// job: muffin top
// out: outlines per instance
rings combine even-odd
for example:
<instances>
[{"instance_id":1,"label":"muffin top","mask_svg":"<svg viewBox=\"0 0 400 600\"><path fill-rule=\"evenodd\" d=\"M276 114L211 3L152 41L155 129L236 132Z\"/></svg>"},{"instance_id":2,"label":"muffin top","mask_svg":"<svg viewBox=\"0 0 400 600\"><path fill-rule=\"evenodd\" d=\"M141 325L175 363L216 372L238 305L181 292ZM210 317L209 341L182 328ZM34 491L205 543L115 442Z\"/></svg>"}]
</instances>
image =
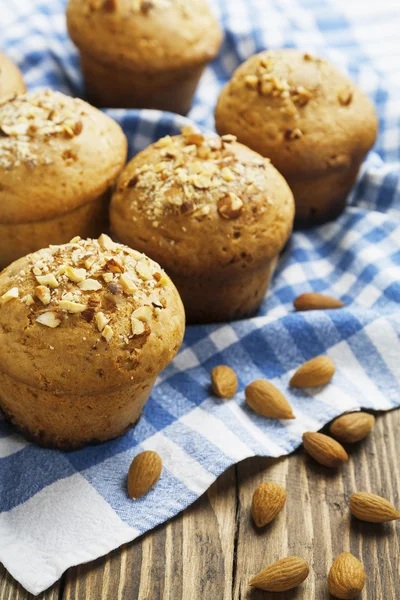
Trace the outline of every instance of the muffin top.
<instances>
[{"instance_id":1,"label":"muffin top","mask_svg":"<svg viewBox=\"0 0 400 600\"><path fill-rule=\"evenodd\" d=\"M75 238L68 244L46 248L18 260L0 273L0 370L24 383L53 392L83 394L104 392L118 389L128 384L133 378L137 382L156 375L173 358L181 343L184 330L184 312L180 298L172 282L157 264L142 254L115 242L103 233L98 240Z\"/></svg>"},{"instance_id":2,"label":"muffin top","mask_svg":"<svg viewBox=\"0 0 400 600\"><path fill-rule=\"evenodd\" d=\"M166 269L186 275L206 275L210 269L222 270L227 274L240 271L245 266L257 266L277 254L285 244L292 227L294 207L292 195L285 181L268 160L237 142L235 137L230 135L219 137L201 134L192 127L185 127L180 136L165 137L138 154L128 165L122 174L112 200L111 219L113 229L123 241L138 248L162 263Z\"/></svg>"},{"instance_id":3,"label":"muffin top","mask_svg":"<svg viewBox=\"0 0 400 600\"><path fill-rule=\"evenodd\" d=\"M133 68L140 71L152 70L157 71L200 65L210 61L217 55L222 39L222 34L218 24L211 12L206 0L69 0L67 11L68 29L72 39L80 49L104 63L114 63L117 59L119 68Z\"/></svg>"},{"instance_id":4,"label":"muffin top","mask_svg":"<svg viewBox=\"0 0 400 600\"><path fill-rule=\"evenodd\" d=\"M0 106L0 223L24 223L52 218L68 212L99 197L116 178L125 163L127 150L126 138L119 125L103 113L81 100L66 96L61 93L48 90L24 94Z\"/></svg>"},{"instance_id":5,"label":"muffin top","mask_svg":"<svg viewBox=\"0 0 400 600\"><path fill-rule=\"evenodd\" d=\"M22 75L18 67L3 54L0 52L0 104L12 99L15 95L24 93L26 90Z\"/></svg>"},{"instance_id":6,"label":"muffin top","mask_svg":"<svg viewBox=\"0 0 400 600\"><path fill-rule=\"evenodd\" d=\"M326 61L296 50L285 49L277 51L266 51L251 57L235 71L230 81L221 92L216 109L216 125L219 133L229 132L237 135L239 140L270 159L279 170L286 175L298 175L299 170L317 174L331 168L349 167L352 162L361 160L374 143L377 133L377 118L371 102L356 85Z\"/></svg>"}]
</instances>

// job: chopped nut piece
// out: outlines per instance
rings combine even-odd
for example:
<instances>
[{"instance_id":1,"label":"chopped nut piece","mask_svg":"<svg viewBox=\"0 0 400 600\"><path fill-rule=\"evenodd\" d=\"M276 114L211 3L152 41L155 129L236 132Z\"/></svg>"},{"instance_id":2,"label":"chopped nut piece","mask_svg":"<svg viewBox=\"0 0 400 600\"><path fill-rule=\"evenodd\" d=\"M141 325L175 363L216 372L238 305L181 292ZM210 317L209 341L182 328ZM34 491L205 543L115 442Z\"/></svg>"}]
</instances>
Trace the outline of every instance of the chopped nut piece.
<instances>
[{"instance_id":1,"label":"chopped nut piece","mask_svg":"<svg viewBox=\"0 0 400 600\"><path fill-rule=\"evenodd\" d=\"M111 320L107 318L106 317L103 312L97 312L95 316L95 320L99 331L102 332L109 322Z\"/></svg>"},{"instance_id":2,"label":"chopped nut piece","mask_svg":"<svg viewBox=\"0 0 400 600\"><path fill-rule=\"evenodd\" d=\"M102 332L102 335L108 343L112 338L113 336L113 331L111 327L107 324L104 328Z\"/></svg>"},{"instance_id":3,"label":"chopped nut piece","mask_svg":"<svg viewBox=\"0 0 400 600\"><path fill-rule=\"evenodd\" d=\"M123 266L118 263L114 258L112 258L107 261L105 265L106 269L114 273L122 273L125 271L124 270Z\"/></svg>"},{"instance_id":4,"label":"chopped nut piece","mask_svg":"<svg viewBox=\"0 0 400 600\"><path fill-rule=\"evenodd\" d=\"M75 268L68 265L67 265L65 269L65 273L68 278L72 281L78 283L82 281L86 278L87 273L86 269L82 268Z\"/></svg>"},{"instance_id":5,"label":"chopped nut piece","mask_svg":"<svg viewBox=\"0 0 400 600\"><path fill-rule=\"evenodd\" d=\"M298 86L295 90L291 90L292 97L293 101L294 102L300 106L305 106L309 101L312 98L313 94L303 86Z\"/></svg>"},{"instance_id":6,"label":"chopped nut piece","mask_svg":"<svg viewBox=\"0 0 400 600\"><path fill-rule=\"evenodd\" d=\"M11 300L19 297L19 291L17 287L13 287L5 293L3 294L2 299L3 303L5 303Z\"/></svg>"},{"instance_id":7,"label":"chopped nut piece","mask_svg":"<svg viewBox=\"0 0 400 600\"><path fill-rule=\"evenodd\" d=\"M258 77L255 75L249 75L245 77L245 85L251 89L256 89L258 84Z\"/></svg>"},{"instance_id":8,"label":"chopped nut piece","mask_svg":"<svg viewBox=\"0 0 400 600\"><path fill-rule=\"evenodd\" d=\"M101 284L98 280L92 279L86 279L78 284L78 286L81 290L86 291L96 291L102 289L102 285Z\"/></svg>"},{"instance_id":9,"label":"chopped nut piece","mask_svg":"<svg viewBox=\"0 0 400 600\"><path fill-rule=\"evenodd\" d=\"M79 303L71 301L62 300L58 303L58 307L62 310L65 310L71 313L78 313L82 312L86 309L86 305L84 304Z\"/></svg>"},{"instance_id":10,"label":"chopped nut piece","mask_svg":"<svg viewBox=\"0 0 400 600\"><path fill-rule=\"evenodd\" d=\"M72 244L77 243L81 240L81 237L80 236L76 236L70 240L71 245Z\"/></svg>"},{"instance_id":11,"label":"chopped nut piece","mask_svg":"<svg viewBox=\"0 0 400 600\"><path fill-rule=\"evenodd\" d=\"M168 135L164 137L158 140L158 141L156 144L156 146L162 148L168 146L172 144L172 139L170 135Z\"/></svg>"},{"instance_id":12,"label":"chopped nut piece","mask_svg":"<svg viewBox=\"0 0 400 600\"><path fill-rule=\"evenodd\" d=\"M222 136L221 137L222 142L227 143L233 143L237 141L237 137L233 135L229 134L226 134Z\"/></svg>"},{"instance_id":13,"label":"chopped nut piece","mask_svg":"<svg viewBox=\"0 0 400 600\"><path fill-rule=\"evenodd\" d=\"M51 328L55 328L60 325L61 321L61 320L54 312L48 311L50 312L45 312L39 315L39 316L36 320L36 322Z\"/></svg>"},{"instance_id":14,"label":"chopped nut piece","mask_svg":"<svg viewBox=\"0 0 400 600\"><path fill-rule=\"evenodd\" d=\"M144 321L149 321L152 317L152 310L150 306L146 305L145 305L133 311L131 317L134 318Z\"/></svg>"},{"instance_id":15,"label":"chopped nut piece","mask_svg":"<svg viewBox=\"0 0 400 600\"><path fill-rule=\"evenodd\" d=\"M133 294L137 292L138 289L131 276L127 274L122 274L119 280L119 281L125 293L129 294Z\"/></svg>"},{"instance_id":16,"label":"chopped nut piece","mask_svg":"<svg viewBox=\"0 0 400 600\"><path fill-rule=\"evenodd\" d=\"M145 326L144 322L140 320L133 317L131 319L131 327L133 336L137 336L142 335L145 331Z\"/></svg>"},{"instance_id":17,"label":"chopped nut piece","mask_svg":"<svg viewBox=\"0 0 400 600\"><path fill-rule=\"evenodd\" d=\"M284 138L287 140L295 140L301 138L303 135L302 131L299 128L291 129L290 128L286 130L284 134Z\"/></svg>"},{"instance_id":18,"label":"chopped nut piece","mask_svg":"<svg viewBox=\"0 0 400 600\"><path fill-rule=\"evenodd\" d=\"M109 236L105 234L101 234L99 238L98 237L98 241L101 247L106 250L114 250L116 249L116 245Z\"/></svg>"},{"instance_id":19,"label":"chopped nut piece","mask_svg":"<svg viewBox=\"0 0 400 600\"><path fill-rule=\"evenodd\" d=\"M60 285L56 278L53 274L46 274L48 275L36 276L36 279L40 285L47 285L51 287L52 288L56 288Z\"/></svg>"},{"instance_id":20,"label":"chopped nut piece","mask_svg":"<svg viewBox=\"0 0 400 600\"><path fill-rule=\"evenodd\" d=\"M230 182L235 180L236 178L236 177L232 170L228 167L224 167L221 172L221 174L224 180Z\"/></svg>"},{"instance_id":21,"label":"chopped nut piece","mask_svg":"<svg viewBox=\"0 0 400 600\"><path fill-rule=\"evenodd\" d=\"M236 219L241 214L243 207L243 201L239 197L232 193L230 193L218 200L218 211L221 216L226 219Z\"/></svg>"},{"instance_id":22,"label":"chopped nut piece","mask_svg":"<svg viewBox=\"0 0 400 600\"><path fill-rule=\"evenodd\" d=\"M152 271L150 266L147 260L143 258L137 262L135 269L138 274L143 280L147 280L151 278L152 276Z\"/></svg>"},{"instance_id":23,"label":"chopped nut piece","mask_svg":"<svg viewBox=\"0 0 400 600\"><path fill-rule=\"evenodd\" d=\"M121 285L120 286L118 282L113 281L108 284L108 288L111 294L116 295L120 295L123 293L123 289Z\"/></svg>"},{"instance_id":24,"label":"chopped nut piece","mask_svg":"<svg viewBox=\"0 0 400 600\"><path fill-rule=\"evenodd\" d=\"M111 283L109 282L113 281L113 274L110 272L102 274L102 276L103 278L106 283Z\"/></svg>"},{"instance_id":25,"label":"chopped nut piece","mask_svg":"<svg viewBox=\"0 0 400 600\"><path fill-rule=\"evenodd\" d=\"M50 303L51 299L51 294L50 290L47 286L41 285L40 285L35 288L35 293L38 298L42 303L46 305Z\"/></svg>"},{"instance_id":26,"label":"chopped nut piece","mask_svg":"<svg viewBox=\"0 0 400 600\"><path fill-rule=\"evenodd\" d=\"M343 89L338 91L338 99L341 105L346 106L347 106L352 102L353 94L351 90L349 89Z\"/></svg>"},{"instance_id":27,"label":"chopped nut piece","mask_svg":"<svg viewBox=\"0 0 400 600\"><path fill-rule=\"evenodd\" d=\"M25 303L28 306L32 305L35 302L31 294L28 294L22 298L21 301Z\"/></svg>"}]
</instances>

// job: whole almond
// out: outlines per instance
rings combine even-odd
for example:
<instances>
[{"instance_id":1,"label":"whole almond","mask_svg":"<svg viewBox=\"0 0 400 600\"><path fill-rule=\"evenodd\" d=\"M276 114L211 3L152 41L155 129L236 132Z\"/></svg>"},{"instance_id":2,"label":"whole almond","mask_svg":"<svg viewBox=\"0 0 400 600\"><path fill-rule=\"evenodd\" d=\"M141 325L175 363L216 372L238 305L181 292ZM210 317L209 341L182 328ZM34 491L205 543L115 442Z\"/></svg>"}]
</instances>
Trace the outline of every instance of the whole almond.
<instances>
[{"instance_id":1,"label":"whole almond","mask_svg":"<svg viewBox=\"0 0 400 600\"><path fill-rule=\"evenodd\" d=\"M330 468L335 468L341 465L348 460L348 455L341 444L328 436L320 433L308 432L303 434L303 442L305 450L319 463Z\"/></svg>"},{"instance_id":2,"label":"whole almond","mask_svg":"<svg viewBox=\"0 0 400 600\"><path fill-rule=\"evenodd\" d=\"M292 408L286 398L279 389L270 382L266 380L255 380L245 388L245 395L247 404L257 413L266 417L278 419L294 419Z\"/></svg>"},{"instance_id":3,"label":"whole almond","mask_svg":"<svg viewBox=\"0 0 400 600\"><path fill-rule=\"evenodd\" d=\"M378 495L365 492L360 492L352 495L350 501L350 510L353 516L360 520L372 523L382 523L400 519L400 512L386 499Z\"/></svg>"},{"instance_id":4,"label":"whole almond","mask_svg":"<svg viewBox=\"0 0 400 600\"><path fill-rule=\"evenodd\" d=\"M333 360L327 356L320 356L310 360L305 363L295 372L290 381L290 386L300 388L321 386L330 382L335 372L335 366Z\"/></svg>"},{"instance_id":5,"label":"whole almond","mask_svg":"<svg viewBox=\"0 0 400 600\"><path fill-rule=\"evenodd\" d=\"M365 438L370 433L374 426L375 422L374 416L364 412L356 412L354 413L346 414L334 420L330 427L330 433L336 438L342 442L347 443L355 443Z\"/></svg>"},{"instance_id":6,"label":"whole almond","mask_svg":"<svg viewBox=\"0 0 400 600\"><path fill-rule=\"evenodd\" d=\"M238 385L238 380L235 372L229 367L225 365L220 365L213 368L211 374L211 380L212 386L214 393L220 397L229 398L233 397L237 391Z\"/></svg>"},{"instance_id":7,"label":"whole almond","mask_svg":"<svg viewBox=\"0 0 400 600\"><path fill-rule=\"evenodd\" d=\"M139 498L148 492L153 487L160 477L162 470L162 461L157 452L151 451L144 451L136 456L131 463L128 474L128 480L127 484L129 496L134 499Z\"/></svg>"},{"instance_id":8,"label":"whole almond","mask_svg":"<svg viewBox=\"0 0 400 600\"><path fill-rule=\"evenodd\" d=\"M328 581L329 590L332 595L341 600L352 600L363 590L365 583L365 572L362 563L349 552L344 552L336 558L329 572Z\"/></svg>"},{"instance_id":9,"label":"whole almond","mask_svg":"<svg viewBox=\"0 0 400 600\"><path fill-rule=\"evenodd\" d=\"M294 588L301 584L308 576L309 572L308 564L300 557L293 556L281 559L265 568L251 579L249 583L252 587L266 591L275 592L283 592Z\"/></svg>"},{"instance_id":10,"label":"whole almond","mask_svg":"<svg viewBox=\"0 0 400 600\"><path fill-rule=\"evenodd\" d=\"M294 302L294 306L297 311L322 310L325 309L336 309L340 308L344 306L343 302L331 296L319 293L315 293L304 293L297 297Z\"/></svg>"},{"instance_id":11,"label":"whole almond","mask_svg":"<svg viewBox=\"0 0 400 600\"><path fill-rule=\"evenodd\" d=\"M282 509L284 507L286 500L286 490L281 486L273 482L264 482L257 487L253 495L252 502L252 516L257 527L262 527L272 521Z\"/></svg>"}]
</instances>

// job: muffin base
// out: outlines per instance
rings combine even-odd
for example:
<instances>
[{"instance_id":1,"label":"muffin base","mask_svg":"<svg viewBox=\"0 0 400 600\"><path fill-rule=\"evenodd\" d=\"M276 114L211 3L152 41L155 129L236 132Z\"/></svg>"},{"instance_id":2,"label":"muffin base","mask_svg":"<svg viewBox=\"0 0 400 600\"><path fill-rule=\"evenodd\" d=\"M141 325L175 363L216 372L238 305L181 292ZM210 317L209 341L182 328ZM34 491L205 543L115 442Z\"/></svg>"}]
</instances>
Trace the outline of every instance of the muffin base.
<instances>
[{"instance_id":1,"label":"muffin base","mask_svg":"<svg viewBox=\"0 0 400 600\"><path fill-rule=\"evenodd\" d=\"M86 53L81 53L81 64L84 75L88 100L96 106L113 108L146 108L172 112L186 115L190 109L195 91L204 69L204 65L172 71L153 72L128 70L104 64L94 59Z\"/></svg>"},{"instance_id":2,"label":"muffin base","mask_svg":"<svg viewBox=\"0 0 400 600\"><path fill-rule=\"evenodd\" d=\"M81 395L56 394L29 386L14 379L4 373L0 373L0 408L11 422L29 439L35 441L38 445L67 451L77 449L85 445L98 443L115 438L123 434L138 421L144 405L149 397L156 378L152 377L139 383L134 383L128 388L98 395Z\"/></svg>"},{"instance_id":3,"label":"muffin base","mask_svg":"<svg viewBox=\"0 0 400 600\"><path fill-rule=\"evenodd\" d=\"M74 237L78 235L83 238L92 237L98 237L104 230L107 224L107 216L110 192L108 191L99 198L59 217L44 221L16 224L0 224L0 270L19 258L49 245L56 245L69 242Z\"/></svg>"},{"instance_id":4,"label":"muffin base","mask_svg":"<svg viewBox=\"0 0 400 600\"><path fill-rule=\"evenodd\" d=\"M346 206L347 197L356 180L360 166L360 162L350 168L325 174L319 177L297 178L291 177L284 174L288 183L292 190L295 200L296 209L295 224L296 228L307 228L336 219L342 213Z\"/></svg>"},{"instance_id":5,"label":"muffin base","mask_svg":"<svg viewBox=\"0 0 400 600\"><path fill-rule=\"evenodd\" d=\"M275 257L260 269L244 271L242 275L234 279L189 277L185 277L173 273L169 273L181 296L186 311L186 320L188 324L197 324L229 321L248 317L255 313L263 300L279 258Z\"/></svg>"}]
</instances>

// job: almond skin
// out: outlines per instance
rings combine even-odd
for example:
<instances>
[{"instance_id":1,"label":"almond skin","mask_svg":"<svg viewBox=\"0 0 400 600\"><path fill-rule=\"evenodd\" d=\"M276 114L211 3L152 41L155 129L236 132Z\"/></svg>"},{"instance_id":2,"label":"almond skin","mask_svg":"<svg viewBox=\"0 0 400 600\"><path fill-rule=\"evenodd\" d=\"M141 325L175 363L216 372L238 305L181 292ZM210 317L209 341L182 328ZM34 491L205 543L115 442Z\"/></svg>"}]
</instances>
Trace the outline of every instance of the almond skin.
<instances>
[{"instance_id":1,"label":"almond skin","mask_svg":"<svg viewBox=\"0 0 400 600\"><path fill-rule=\"evenodd\" d=\"M352 495L350 502L350 510L353 516L360 520L372 523L382 523L400 519L400 512L386 499L378 495L365 492L360 492Z\"/></svg>"},{"instance_id":2,"label":"almond skin","mask_svg":"<svg viewBox=\"0 0 400 600\"><path fill-rule=\"evenodd\" d=\"M273 482L264 482L258 486L253 495L252 502L252 513L253 519L257 527L262 527L271 522L283 508L286 502L286 490L281 486Z\"/></svg>"},{"instance_id":3,"label":"almond skin","mask_svg":"<svg viewBox=\"0 0 400 600\"><path fill-rule=\"evenodd\" d=\"M336 419L333 422L330 427L330 433L338 440L345 443L355 443L360 441L366 437L370 433L374 426L375 422L374 416L364 412L356 412L354 413L346 414Z\"/></svg>"},{"instance_id":4,"label":"almond skin","mask_svg":"<svg viewBox=\"0 0 400 600\"><path fill-rule=\"evenodd\" d=\"M320 310L327 309L336 309L340 308L344 306L343 302L331 296L319 293L303 293L295 299L294 304L295 309L298 311Z\"/></svg>"},{"instance_id":5,"label":"almond skin","mask_svg":"<svg viewBox=\"0 0 400 600\"><path fill-rule=\"evenodd\" d=\"M307 563L302 558L293 556L281 559L265 568L251 579L249 583L252 587L266 591L275 592L283 592L294 588L301 584L308 576L309 572L309 568Z\"/></svg>"},{"instance_id":6,"label":"almond skin","mask_svg":"<svg viewBox=\"0 0 400 600\"><path fill-rule=\"evenodd\" d=\"M290 381L290 386L300 388L321 386L330 382L335 372L335 366L333 360L327 356L320 356L310 360L305 363L295 372Z\"/></svg>"},{"instance_id":7,"label":"almond skin","mask_svg":"<svg viewBox=\"0 0 400 600\"><path fill-rule=\"evenodd\" d=\"M211 381L213 390L216 395L223 398L230 398L234 396L237 390L238 386L238 380L235 372L229 367L225 365L220 365L215 367L214 367L211 373Z\"/></svg>"},{"instance_id":8,"label":"almond skin","mask_svg":"<svg viewBox=\"0 0 400 600\"><path fill-rule=\"evenodd\" d=\"M343 600L352 600L363 590L365 583L365 572L362 563L350 553L344 552L336 558L330 570L328 578L328 584L330 593L336 598Z\"/></svg>"},{"instance_id":9,"label":"almond skin","mask_svg":"<svg viewBox=\"0 0 400 600\"><path fill-rule=\"evenodd\" d=\"M133 460L129 468L127 485L128 489L128 493L131 498L135 499L139 498L148 492L153 487L160 477L162 470L162 461L157 452L151 451L146 451L137 455Z\"/></svg>"},{"instance_id":10,"label":"almond skin","mask_svg":"<svg viewBox=\"0 0 400 600\"><path fill-rule=\"evenodd\" d=\"M279 389L270 382L266 380L255 380L245 388L245 395L247 404L257 413L266 417L278 419L294 419L292 408L286 398Z\"/></svg>"},{"instance_id":11,"label":"almond skin","mask_svg":"<svg viewBox=\"0 0 400 600\"><path fill-rule=\"evenodd\" d=\"M335 468L340 466L348 460L348 455L340 443L326 435L319 433L307 432L303 434L303 442L305 450L319 463L330 468Z\"/></svg>"}]
</instances>

